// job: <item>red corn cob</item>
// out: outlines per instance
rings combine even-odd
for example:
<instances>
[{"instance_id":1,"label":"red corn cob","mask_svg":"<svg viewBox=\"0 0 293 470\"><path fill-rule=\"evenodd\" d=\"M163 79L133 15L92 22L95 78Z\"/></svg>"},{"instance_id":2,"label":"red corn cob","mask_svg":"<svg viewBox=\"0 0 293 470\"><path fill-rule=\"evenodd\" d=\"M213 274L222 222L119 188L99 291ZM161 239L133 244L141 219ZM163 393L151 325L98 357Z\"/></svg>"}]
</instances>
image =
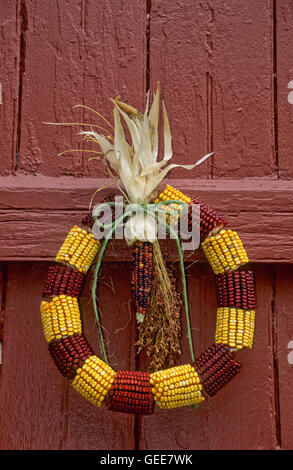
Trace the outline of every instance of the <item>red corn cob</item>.
<instances>
[{"instance_id":1,"label":"red corn cob","mask_svg":"<svg viewBox=\"0 0 293 470\"><path fill-rule=\"evenodd\" d=\"M148 372L132 371L118 371L116 375L108 396L108 409L115 411L127 413L132 413L148 415L153 413L154 403L150 382L150 375Z\"/></svg>"},{"instance_id":2,"label":"red corn cob","mask_svg":"<svg viewBox=\"0 0 293 470\"><path fill-rule=\"evenodd\" d=\"M74 334L74 335L61 338L62 339L49 343L49 352L57 367L63 376L70 379L74 377L77 370L84 362L87 358L93 355L93 352L84 336L81 334Z\"/></svg>"},{"instance_id":3,"label":"red corn cob","mask_svg":"<svg viewBox=\"0 0 293 470\"><path fill-rule=\"evenodd\" d=\"M94 224L94 219L92 215L92 212L88 212L82 219L81 222L84 226L89 227L91 230Z\"/></svg>"},{"instance_id":4,"label":"red corn cob","mask_svg":"<svg viewBox=\"0 0 293 470\"><path fill-rule=\"evenodd\" d=\"M155 200L155 204L169 200L178 200L188 205L188 232L199 230L200 232L200 241L203 242L211 232L217 229L223 228L227 223L223 217L218 214L216 210L206 204L194 199L193 200L175 188L167 184L163 192L161 192ZM184 206L180 206L175 204L177 216L178 218L180 211L184 209ZM192 205L198 205L201 210L192 209ZM172 209L172 204L165 207L168 211ZM182 234L186 236L188 234Z\"/></svg>"},{"instance_id":5,"label":"red corn cob","mask_svg":"<svg viewBox=\"0 0 293 470\"><path fill-rule=\"evenodd\" d=\"M94 224L94 219L92 213L92 212L93 211L89 212L83 217L81 222L83 225L92 229L92 228ZM100 203L101 204L109 202L115 202L115 196L117 196L113 193L110 194L110 195L103 199ZM99 219L100 218L104 215L104 212L102 210L101 212L97 218ZM112 205L111 209L113 217L114 216L115 208ZM108 221L106 221L109 223L112 221ZM114 223L114 219L112 220Z\"/></svg>"},{"instance_id":6,"label":"red corn cob","mask_svg":"<svg viewBox=\"0 0 293 470\"><path fill-rule=\"evenodd\" d=\"M233 354L226 345L219 344L214 344L199 356L193 364L193 366L198 373L204 388L204 390L209 396L213 396L221 389L239 372L241 365L237 362L233 360Z\"/></svg>"},{"instance_id":7,"label":"red corn cob","mask_svg":"<svg viewBox=\"0 0 293 470\"><path fill-rule=\"evenodd\" d=\"M72 297L78 297L80 296L85 278L85 274L72 267L68 267L59 265L51 265L48 270L47 278L44 285L42 295L44 297L48 297L60 295L62 294L71 296Z\"/></svg>"},{"instance_id":8,"label":"red corn cob","mask_svg":"<svg viewBox=\"0 0 293 470\"><path fill-rule=\"evenodd\" d=\"M132 304L138 321L143 321L144 317L148 310L150 304L151 296L153 273L153 247L151 242L138 242L134 245L133 252L133 264L131 285L132 297Z\"/></svg>"},{"instance_id":9,"label":"red corn cob","mask_svg":"<svg viewBox=\"0 0 293 470\"><path fill-rule=\"evenodd\" d=\"M200 241L203 242L212 231L217 228L223 228L227 223L223 217L216 212L216 210L206 204L201 202L197 200L193 200L189 205L189 221L188 219L189 227L190 232L193 224L193 228L199 228L200 232ZM200 211L194 211L194 216L192 216L192 207L193 203L200 206Z\"/></svg>"},{"instance_id":10,"label":"red corn cob","mask_svg":"<svg viewBox=\"0 0 293 470\"><path fill-rule=\"evenodd\" d=\"M232 271L225 273L216 275L216 288L218 307L233 307L240 308L244 310L254 310L256 306L255 303L255 277L253 271Z\"/></svg>"}]
</instances>

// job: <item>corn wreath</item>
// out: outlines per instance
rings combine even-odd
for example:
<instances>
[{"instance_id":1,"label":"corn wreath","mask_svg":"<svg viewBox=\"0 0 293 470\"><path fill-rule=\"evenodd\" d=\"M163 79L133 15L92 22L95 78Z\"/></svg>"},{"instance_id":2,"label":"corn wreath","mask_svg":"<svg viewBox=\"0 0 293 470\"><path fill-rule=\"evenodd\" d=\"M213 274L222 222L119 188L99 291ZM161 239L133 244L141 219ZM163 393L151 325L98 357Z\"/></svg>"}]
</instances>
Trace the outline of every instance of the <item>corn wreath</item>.
<instances>
[{"instance_id":1,"label":"corn wreath","mask_svg":"<svg viewBox=\"0 0 293 470\"><path fill-rule=\"evenodd\" d=\"M94 405L118 412L142 414L152 414L156 403L162 410L185 406L196 406L217 393L239 373L241 366L234 358L235 351L253 347L256 308L254 271L244 269L249 260L238 233L228 227L225 219L213 208L169 185L160 191L157 187L171 169L180 166L188 170L203 162L210 154L192 165L169 164L172 154L170 128L165 105L163 105L164 156L158 162L158 130L160 90L159 84L149 111L149 94L144 114L117 99L112 100L114 107L114 127L103 116L99 115L113 129L113 135L100 134L93 130L81 132L85 139L99 145L105 166L110 175L116 174L123 184L124 207L133 204L143 207L151 202L155 208L165 207L166 226L170 228L178 219L182 210L187 210L189 228L194 225L199 231L201 247L214 273L217 302L215 341L198 358L193 357L192 341L185 285L184 263L180 257L184 301L192 363L148 371L116 371L110 365L103 347L104 361L96 355L83 334L79 301L86 275L95 258L98 257L95 271L96 276L109 239L107 233L103 242L95 236L95 224L98 218L89 213L82 219L84 229L76 225L70 230L56 256L55 263L49 267L42 294L41 317L44 335L52 359L63 376L72 381L73 388ZM124 218L126 243L132 250L132 274L130 285L133 312L136 316L141 331L155 330L157 336L167 331L171 324L176 324L180 311L180 296L176 291L164 257L161 253L157 238L157 216L148 217L145 211ZM130 134L131 142L126 139L120 117L124 120ZM160 309L156 303L155 293L159 291ZM196 213L191 209L195 203L201 209ZM113 210L113 198L109 203ZM180 239L177 244L180 255ZM159 326L154 328L155 320Z\"/></svg>"}]
</instances>

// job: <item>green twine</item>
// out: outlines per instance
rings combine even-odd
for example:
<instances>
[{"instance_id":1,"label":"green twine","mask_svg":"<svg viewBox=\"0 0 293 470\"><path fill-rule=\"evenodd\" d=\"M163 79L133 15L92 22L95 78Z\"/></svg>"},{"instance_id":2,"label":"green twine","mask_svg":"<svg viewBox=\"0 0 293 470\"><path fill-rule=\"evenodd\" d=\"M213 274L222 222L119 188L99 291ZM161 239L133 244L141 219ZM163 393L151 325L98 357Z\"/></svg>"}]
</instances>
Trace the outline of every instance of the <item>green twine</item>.
<instances>
[{"instance_id":1,"label":"green twine","mask_svg":"<svg viewBox=\"0 0 293 470\"><path fill-rule=\"evenodd\" d=\"M133 214L133 211L138 208L143 208L144 212L149 214L159 222L161 222L155 214L155 212L159 212L169 214L173 212L157 209L149 211L149 205L144 203L137 203L135 204L131 204L131 210L126 210L124 214L111 224L104 225L99 223L99 222L95 217L95 222L101 227L110 229L107 233L99 251L98 257L94 272L92 287L92 298L96 320L98 327L99 339L104 361L109 364L103 336L102 328L99 316L99 312L97 304L96 293L98 278L100 270L102 259L110 239L111 239L113 233L121 222ZM170 225L163 221L168 230L174 237L176 242L179 258L179 262L182 280L185 313L187 328L187 333L191 359L194 363L194 354L191 330L190 322L186 279L185 274L184 261L183 254L179 238L177 234ZM158 203L161 205L171 204L185 204L184 202L177 200L171 200ZM105 205L113 206L117 203L114 202L110 202ZM128 208L128 206L123 203L118 203L118 205ZM97 207L97 208L104 206L105 202Z\"/></svg>"},{"instance_id":2,"label":"green twine","mask_svg":"<svg viewBox=\"0 0 293 470\"><path fill-rule=\"evenodd\" d=\"M106 351L103 334L100 320L99 315L96 296L97 282L101 264L104 253L107 247L109 241L118 224L125 218L122 216L114 223L113 223L111 228L105 237L100 249L97 261L94 272L92 288L92 297L94 309L94 313L96 318L96 320L98 327L99 339L102 352L105 361L109 366L109 363Z\"/></svg>"}]
</instances>

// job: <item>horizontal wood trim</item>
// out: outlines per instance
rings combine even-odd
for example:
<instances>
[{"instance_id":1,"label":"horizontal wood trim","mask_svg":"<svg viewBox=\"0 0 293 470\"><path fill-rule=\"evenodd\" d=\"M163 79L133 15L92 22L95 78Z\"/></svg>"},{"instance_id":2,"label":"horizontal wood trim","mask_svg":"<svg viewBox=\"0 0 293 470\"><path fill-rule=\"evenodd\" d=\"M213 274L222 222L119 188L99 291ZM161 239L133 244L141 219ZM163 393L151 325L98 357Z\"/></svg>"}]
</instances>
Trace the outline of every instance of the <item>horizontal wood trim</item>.
<instances>
[{"instance_id":1,"label":"horizontal wood trim","mask_svg":"<svg viewBox=\"0 0 293 470\"><path fill-rule=\"evenodd\" d=\"M67 232L73 224L79 224L83 215L88 211L89 201L95 190L108 180L88 178L57 178L24 176L0 178L0 235L2 242L0 248L0 260L53 260L56 252ZM231 180L176 180L166 181L187 194L211 205L224 215L230 227L238 231L247 250L250 260L254 262L293 262L292 242L293 238L293 182L284 180L253 179ZM108 251L105 259L119 261L130 259L130 250L125 250L124 241L116 241ZM104 198L110 191L118 193L117 187L102 190L95 198L96 202ZM174 243L170 243L170 257L176 259L177 255ZM189 258L191 260L203 258L200 250Z\"/></svg>"}]
</instances>

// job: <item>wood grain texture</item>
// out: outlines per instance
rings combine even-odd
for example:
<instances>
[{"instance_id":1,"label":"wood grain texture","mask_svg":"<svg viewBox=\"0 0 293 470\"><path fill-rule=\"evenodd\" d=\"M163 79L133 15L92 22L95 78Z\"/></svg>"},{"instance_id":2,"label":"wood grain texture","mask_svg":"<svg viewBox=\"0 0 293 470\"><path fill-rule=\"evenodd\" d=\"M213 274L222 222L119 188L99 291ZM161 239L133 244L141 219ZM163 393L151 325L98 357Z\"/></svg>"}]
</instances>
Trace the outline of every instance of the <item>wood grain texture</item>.
<instances>
[{"instance_id":1,"label":"wood grain texture","mask_svg":"<svg viewBox=\"0 0 293 470\"><path fill-rule=\"evenodd\" d=\"M70 229L75 225L81 226L81 220L85 212L45 211L41 213L29 211L25 212L12 211L0 213L0 235L3 239L0 248L0 256L2 260L54 260L58 250ZM292 244L292 214L286 214L282 216L277 216L273 213L267 214L261 217L249 216L245 213L234 216L228 213L229 227L237 231L246 248L250 261L267 262L293 263ZM124 240L113 240L105 257L105 261L128 261L131 255ZM178 259L177 248L173 240L165 242L169 248L170 260ZM186 251L186 255L192 260L198 259L206 260L200 247L194 252Z\"/></svg>"},{"instance_id":2,"label":"wood grain texture","mask_svg":"<svg viewBox=\"0 0 293 470\"><path fill-rule=\"evenodd\" d=\"M0 248L0 255L2 260L23 259L54 259L58 248L69 229L75 224L80 224L83 215L88 208L89 201L96 188L102 185L105 180L89 178L79 179L33 177L21 178L9 178L10 182L5 184L5 178L0 192L0 231L2 242ZM195 197L217 209L226 219L230 227L238 231L246 247L250 261L267 262L292 262L292 218L293 184L288 181L266 181L261 179L249 180L242 181L232 180L167 180L188 195ZM123 242L117 240L104 259L120 261L130 259ZM104 190L95 203L104 198L111 190ZM177 258L176 249L171 247L170 255L173 259Z\"/></svg>"},{"instance_id":3,"label":"wood grain texture","mask_svg":"<svg viewBox=\"0 0 293 470\"><path fill-rule=\"evenodd\" d=\"M272 43L273 25L272 4L270 0L255 2L251 0L244 2L234 0L228 4L224 4L219 0L208 2L211 16L207 38L211 55L209 63L210 69L212 94L213 146L215 153L213 174L215 178L237 176L241 178L249 176L277 177L275 166L274 131L274 93L272 76L273 72L273 56Z\"/></svg>"},{"instance_id":4,"label":"wood grain texture","mask_svg":"<svg viewBox=\"0 0 293 470\"><path fill-rule=\"evenodd\" d=\"M20 100L19 91L20 69L21 65L20 60L20 33L21 29L20 2L5 2L1 5L0 26L0 144L1 148L0 161L0 175L10 175L14 170L17 148L17 137L19 124L18 120L19 116L19 104Z\"/></svg>"},{"instance_id":5,"label":"wood grain texture","mask_svg":"<svg viewBox=\"0 0 293 470\"><path fill-rule=\"evenodd\" d=\"M1 382L1 378L2 368L1 366L3 362L3 351L4 329L5 313L6 291L7 284L6 275L6 266L4 263L0 265L0 384Z\"/></svg>"},{"instance_id":6,"label":"wood grain texture","mask_svg":"<svg viewBox=\"0 0 293 470\"><path fill-rule=\"evenodd\" d=\"M104 337L110 365L116 370L128 370L135 369L135 317L130 308L130 271L128 266L124 264L122 269L120 264L114 263L104 265L101 272L98 294L99 305ZM133 449L135 445L135 416L109 411L105 409L96 408L70 387L68 398L68 418L66 442L64 446L67 449L103 449L122 450ZM87 283L81 299L81 307L83 318L83 331L97 355L102 358L101 350L100 350L96 323L92 307L90 288L92 279L90 272L87 277Z\"/></svg>"},{"instance_id":7,"label":"wood grain texture","mask_svg":"<svg viewBox=\"0 0 293 470\"><path fill-rule=\"evenodd\" d=\"M173 159L175 163L188 163L195 162L209 151L207 113L207 92L206 88L207 58L205 47L205 27L208 22L208 13L201 3L189 0L184 2L176 1L171 2L151 0L150 19L149 70L151 80L151 85L155 88L156 80L160 80L163 95L166 105L172 133ZM179 168L171 171L170 175L183 178L200 177L207 177L209 173L209 163L205 163L191 171L187 171Z\"/></svg>"},{"instance_id":8,"label":"wood grain texture","mask_svg":"<svg viewBox=\"0 0 293 470\"><path fill-rule=\"evenodd\" d=\"M275 449L277 443L275 426L273 356L271 340L271 326L272 276L270 269L259 266L249 266L256 269L257 293L257 313L255 342L253 350L241 351L236 354L236 358L242 365L242 369L237 377L214 397L210 398L201 404L197 410L188 407L175 410L161 410L157 408L153 416L142 418L139 439L139 448L157 450L184 450L188 449L205 450ZM214 340L216 313L216 298L214 280L209 268L205 266L194 265L188 271L188 281L189 301L191 312L191 323L196 356L203 352ZM184 352L181 363L190 363L190 357L186 338L182 341ZM183 337L187 337L185 327Z\"/></svg>"},{"instance_id":9,"label":"wood grain texture","mask_svg":"<svg viewBox=\"0 0 293 470\"><path fill-rule=\"evenodd\" d=\"M281 178L292 178L293 174L291 157L293 146L291 137L293 126L293 60L293 32L291 27L293 18L293 7L292 3L285 0L278 0L276 3L276 59L275 81L276 79L276 104L275 102L276 111L278 143L278 155L279 173Z\"/></svg>"},{"instance_id":10,"label":"wood grain texture","mask_svg":"<svg viewBox=\"0 0 293 470\"><path fill-rule=\"evenodd\" d=\"M3 363L0 367L0 449L163 449L293 449L291 384L293 368L293 327L290 315L292 302L293 223L292 142L293 103L292 32L293 6L289 0L232 1L210 0L206 2L153 0L130 2L119 0L57 0L49 2L21 0L2 2L0 24L0 144L0 260L9 261L0 268L0 340L3 344ZM167 411L156 409L154 416L139 418L97 409L71 388L68 380L62 378L50 357L43 335L39 312L40 296L49 260L53 260L69 229L81 221L94 191L106 181L103 165L87 159L91 154L74 152L58 157L58 153L70 149L85 149L77 128L47 126L43 121L104 123L93 112L71 108L78 103L88 105L112 120L112 105L109 98L117 95L140 109L144 108L146 90L154 91L158 79L161 83L162 95L166 103L173 139L174 163L192 163L208 152L214 151L214 157L192 171L173 169L166 182L214 207L227 218L229 226L238 231L256 271L257 291L257 314L254 350L238 352L235 358L244 365L242 371L222 392L200 405L197 411L190 408ZM122 240L111 243L105 256L98 295L110 363L117 369L147 368L144 356L135 357L134 343L136 338L135 320L129 309L130 291L130 252ZM214 340L216 301L213 275L200 250L186 262L192 327L196 356ZM81 299L84 331L96 353L100 354L90 295L91 273ZM184 317L182 362L190 362ZM168 243L170 260L178 260L174 243ZM112 192L110 188L95 197L96 202Z\"/></svg>"},{"instance_id":11,"label":"wood grain texture","mask_svg":"<svg viewBox=\"0 0 293 470\"><path fill-rule=\"evenodd\" d=\"M275 270L275 287L274 310L274 349L275 361L274 365L276 374L276 388L278 391L278 399L280 424L278 429L279 435L279 444L282 449L293 449L293 428L292 417L293 409L291 396L292 392L293 362L293 356L292 352L293 348L293 328L292 313L293 291L293 273L290 266L277 266Z\"/></svg>"},{"instance_id":12,"label":"wood grain texture","mask_svg":"<svg viewBox=\"0 0 293 470\"><path fill-rule=\"evenodd\" d=\"M0 448L13 450L46 449L56 450L69 449L132 449L134 445L134 417L96 408L71 388L70 381L62 377L51 359L43 335L40 316L40 297L47 270L48 264L11 263L8 269L4 332L5 340L5 354L1 372L0 401ZM129 271L124 267L124 276L121 278L121 266L113 265L103 268L99 293L102 323L105 330L105 338L110 361L114 368L134 369L135 360L133 344L135 340L134 328L135 320L128 308L130 293ZM96 354L101 355L98 345L97 328L92 310L89 289L92 276L88 275L87 284L81 299L82 316L84 332Z\"/></svg>"},{"instance_id":13,"label":"wood grain texture","mask_svg":"<svg viewBox=\"0 0 293 470\"><path fill-rule=\"evenodd\" d=\"M109 100L120 94L123 98L140 107L144 103L145 91L145 7L144 2L131 2L127 4L120 0L96 2L92 0L57 1L44 3L31 0L25 0L28 27L25 38L26 44L26 62L23 83L21 149L19 157L18 168L19 173L42 174L53 176L73 175L78 177L88 175L103 175L104 171L93 162L88 162L88 157L93 154L73 153L58 157L60 152L70 149L79 149L83 147L81 136L77 136L78 127L59 127L44 125L43 122L87 122L104 126L105 124L95 113L81 109L71 109L76 105L86 105L95 109L112 121L112 105Z\"/></svg>"},{"instance_id":14,"label":"wood grain texture","mask_svg":"<svg viewBox=\"0 0 293 470\"><path fill-rule=\"evenodd\" d=\"M153 0L150 15L150 63L151 83L161 80L172 126L174 147L174 161L192 163L209 151L214 151L213 160L187 173L180 169L172 170L172 177L205 177L209 174L211 178L259 176L275 177L275 157L272 142L274 138L273 87L272 75L273 71L272 37L273 19L271 2L267 0L262 2L247 1L241 2L234 0L227 3L217 0L207 2L179 1L170 2Z\"/></svg>"},{"instance_id":15,"label":"wood grain texture","mask_svg":"<svg viewBox=\"0 0 293 470\"><path fill-rule=\"evenodd\" d=\"M291 180L284 181L255 178L211 180L207 179L184 179L165 179L158 189L159 190L170 184L181 190L191 197L196 197L219 210L224 211L269 212L274 208L276 213L285 211L290 212L293 199L293 184ZM15 176L11 177L0 178L0 209L19 210L83 210L88 209L91 198L94 192L110 180L105 178L85 178L30 176ZM112 192L121 196L114 183L113 186L100 192L93 200L94 204L98 204L101 200Z\"/></svg>"},{"instance_id":16,"label":"wood grain texture","mask_svg":"<svg viewBox=\"0 0 293 470\"><path fill-rule=\"evenodd\" d=\"M65 380L60 375L56 376L55 367L47 351L47 344L43 337L39 308L42 283L45 273L45 265L24 264L12 264L8 266L4 334L4 349L0 391L0 422L1 426L0 449L62 449L66 419L64 405L66 390Z\"/></svg>"}]
</instances>

